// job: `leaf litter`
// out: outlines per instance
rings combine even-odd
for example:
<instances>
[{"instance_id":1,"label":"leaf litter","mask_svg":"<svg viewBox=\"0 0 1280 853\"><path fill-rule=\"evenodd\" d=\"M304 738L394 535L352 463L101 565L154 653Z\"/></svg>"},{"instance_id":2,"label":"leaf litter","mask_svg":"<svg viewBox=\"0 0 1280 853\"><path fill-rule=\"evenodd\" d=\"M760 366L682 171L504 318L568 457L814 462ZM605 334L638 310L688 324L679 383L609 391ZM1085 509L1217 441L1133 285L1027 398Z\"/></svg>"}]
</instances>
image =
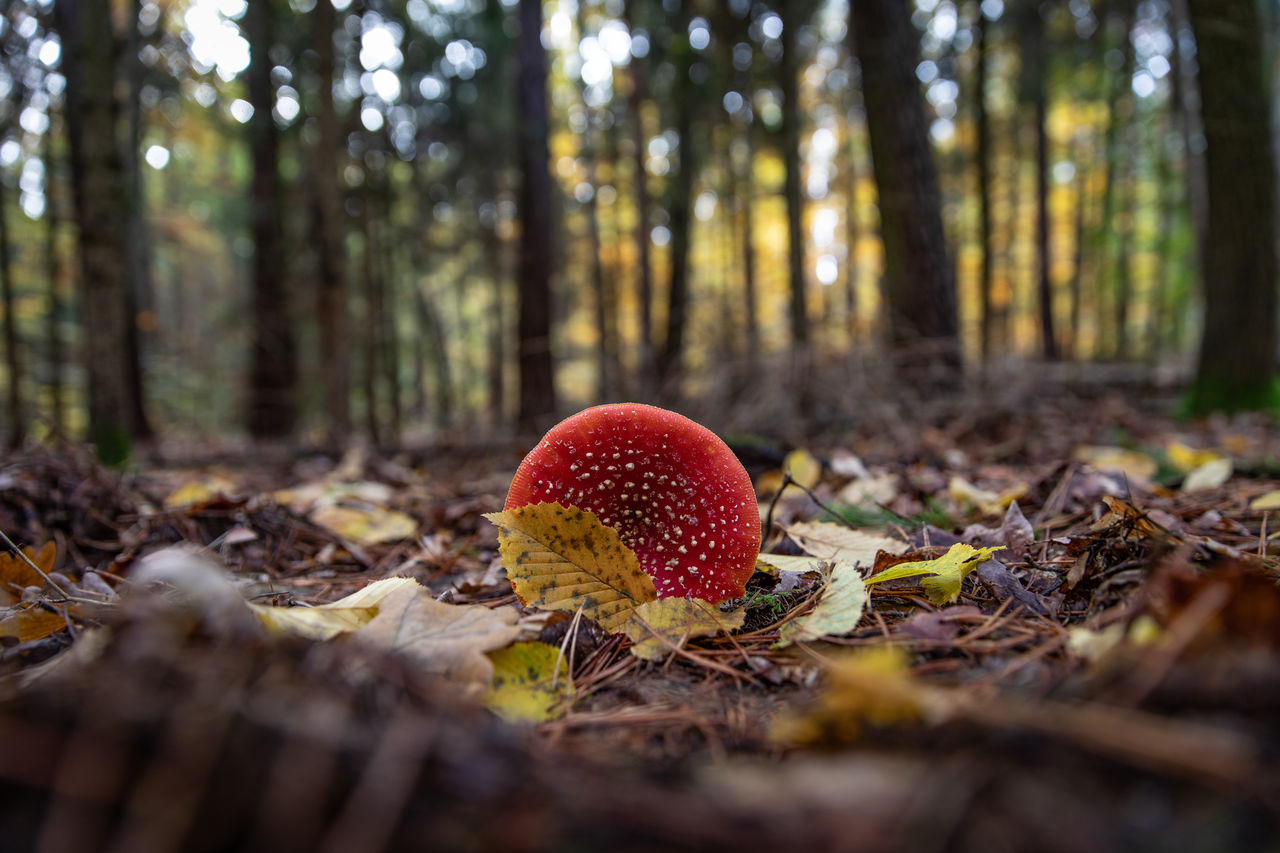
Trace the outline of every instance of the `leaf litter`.
<instances>
[{"instance_id":1,"label":"leaf litter","mask_svg":"<svg viewBox=\"0 0 1280 853\"><path fill-rule=\"evenodd\" d=\"M1190 429L1101 399L1089 411L1047 404L1021 418L939 417L914 443L855 435L808 441L803 466L806 492L789 488L746 598L728 610L633 592L624 619L564 597L564 610L547 614L555 582L514 595L498 536L481 515L500 506L511 454L478 457L443 474L434 460L357 459L343 473L363 505L410 518L392 536L352 536L277 493L324 482L311 499L339 490L304 467L235 477L165 501L198 471L122 476L96 468L80 452L31 450L0 463L0 523L65 593L6 561L7 620L38 610L49 628L43 635L1 636L0 735L18 746L0 765L30 819L29 839L55 832L54 818L74 807L52 780L89 765L104 771L103 802L133 803L144 815L164 780L214 780L169 796L167 833L217 846L237 830L299 849L336 844L356 816L383 815L388 849L449 841L441 824L415 817L422 803L448 811L470 845L513 847L571 838L630 849L644 846L830 846L858 802L858 820L884 834L849 850L919 841L922 825L966 848L989 835L1043 843L1043 825L1034 816L1052 807L1061 837L1055 850L1087 837L1179 850L1189 831L1230 833L1235 847L1274 843L1280 778L1266 758L1280 746L1280 594L1272 494L1280 492L1279 458L1269 423L1240 419ZM78 849L161 831L142 820L56 824ZM179 569L184 544L215 572ZM1167 816L1163 822L1144 821L1129 807L1136 799ZM769 821L757 819L761 790L771 791ZM1126 453L1102 453L1123 427ZM513 737L496 717L529 726Z\"/></svg>"}]
</instances>

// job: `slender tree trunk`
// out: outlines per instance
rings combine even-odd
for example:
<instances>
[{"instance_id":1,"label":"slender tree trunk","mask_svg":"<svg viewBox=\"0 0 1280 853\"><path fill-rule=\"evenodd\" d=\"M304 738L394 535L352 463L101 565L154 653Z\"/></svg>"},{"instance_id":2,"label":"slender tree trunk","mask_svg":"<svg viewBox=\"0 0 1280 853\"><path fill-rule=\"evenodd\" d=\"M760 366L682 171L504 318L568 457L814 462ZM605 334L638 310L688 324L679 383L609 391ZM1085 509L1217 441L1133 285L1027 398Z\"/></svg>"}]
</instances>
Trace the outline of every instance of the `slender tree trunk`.
<instances>
[{"instance_id":1,"label":"slender tree trunk","mask_svg":"<svg viewBox=\"0 0 1280 853\"><path fill-rule=\"evenodd\" d=\"M248 430L256 438L282 438L292 435L297 419L297 368L293 321L287 284L282 222L286 211L279 170L279 133L272 115L274 98L269 51L274 43L274 23L271 2L250 2L244 20L252 57L246 72L249 100L254 110L248 125L252 161L251 220L254 250L251 308L252 339L249 384Z\"/></svg>"},{"instance_id":2,"label":"slender tree trunk","mask_svg":"<svg viewBox=\"0 0 1280 853\"><path fill-rule=\"evenodd\" d=\"M682 3L675 30L678 34L671 47L675 75L672 94L675 110L675 128L679 141L678 162L668 181L669 226L671 235L670 265L671 271L668 293L666 335L658 366L660 393L667 395L674 393L673 384L682 377L685 343L684 338L689 297L689 257L693 194L692 187L698 173L697 146L692 130L694 103L694 90L689 75L693 57L687 34L691 14L690 3Z\"/></svg>"},{"instance_id":3,"label":"slender tree trunk","mask_svg":"<svg viewBox=\"0 0 1280 853\"><path fill-rule=\"evenodd\" d=\"M578 87L581 107L585 116L585 127L579 139L579 158L584 164L586 183L591 187L591 195L583 205L583 213L586 223L589 260L588 273L594 298L594 318L596 329L596 399L601 402L613 400L615 381L610 357L614 347L610 334L609 315L612 309L606 291L605 276L601 255L602 251L597 206L596 153L594 141L595 123L594 111L587 100L587 86L579 76ZM577 26L580 40L586 36L585 2L577 5Z\"/></svg>"},{"instance_id":4,"label":"slender tree trunk","mask_svg":"<svg viewBox=\"0 0 1280 853\"><path fill-rule=\"evenodd\" d=\"M942 223L937 175L928 139L923 100L915 75L919 40L906 5L897 0L851 0L851 14L857 52L861 62L868 131L878 193L885 258L885 289L889 304L891 340L901 367L911 374L930 368L940 381L951 381L960 367L953 268L948 261Z\"/></svg>"},{"instance_id":5,"label":"slender tree trunk","mask_svg":"<svg viewBox=\"0 0 1280 853\"><path fill-rule=\"evenodd\" d=\"M505 286L508 280L505 245L497 230L495 222L480 225L486 260L486 270L490 283L490 309L489 314L487 379L486 383L489 420L491 426L498 429L506 423L505 405L506 391L505 372L506 368L505 343L506 338L505 307Z\"/></svg>"},{"instance_id":6,"label":"slender tree trunk","mask_svg":"<svg viewBox=\"0 0 1280 853\"><path fill-rule=\"evenodd\" d=\"M133 391L132 430L134 439L146 439L152 437L152 429L146 411L145 377L143 367L144 346L143 331L139 323L147 317L147 337L153 337L154 321L154 297L151 273L151 248L140 156L142 123L141 92L144 67L139 52L138 18L142 5L141 0L130 0L125 31L123 62L124 76L128 80L127 117L128 130L123 156L127 182L127 257L129 272L128 308L130 319L127 330L128 363Z\"/></svg>"},{"instance_id":7,"label":"slender tree trunk","mask_svg":"<svg viewBox=\"0 0 1280 853\"><path fill-rule=\"evenodd\" d=\"M538 432L554 414L556 406L550 334L552 249L551 179L549 169L546 56L541 40L541 0L519 0L521 32L519 43L520 66L518 98L520 123L520 161L522 172L520 196L521 237L518 334L520 377L520 400L519 420L522 431Z\"/></svg>"},{"instance_id":8,"label":"slender tree trunk","mask_svg":"<svg viewBox=\"0 0 1280 853\"><path fill-rule=\"evenodd\" d=\"M1047 96L1041 55L1039 68L1035 70L1034 93L1034 116L1036 135L1037 213L1036 233L1037 237L1038 297L1042 357L1050 361L1059 359L1059 353L1054 324L1049 227L1049 200L1050 189L1048 163ZM1037 53L1043 49L1042 39L1036 38Z\"/></svg>"},{"instance_id":9,"label":"slender tree trunk","mask_svg":"<svg viewBox=\"0 0 1280 853\"><path fill-rule=\"evenodd\" d=\"M318 337L317 356L321 381L327 440L332 445L341 446L349 439L351 428L350 405L350 338L347 272L338 159L343 140L332 92L335 69L334 35L337 19L331 2L317 2L311 14L311 45L316 54L316 74L321 83L316 88L316 137L310 151L314 180L310 181L310 238L317 262L316 296Z\"/></svg>"},{"instance_id":10,"label":"slender tree trunk","mask_svg":"<svg viewBox=\"0 0 1280 853\"><path fill-rule=\"evenodd\" d=\"M126 185L116 133L118 106L114 91L115 65L109 0L57 0L54 12L62 42L62 69L67 81L66 112L81 271L81 314L84 331L82 353L87 374L89 437L102 461L119 463L128 457L135 409L126 348L129 322L127 263L123 212L120 207Z\"/></svg>"},{"instance_id":11,"label":"slender tree trunk","mask_svg":"<svg viewBox=\"0 0 1280 853\"><path fill-rule=\"evenodd\" d=\"M805 234L803 226L803 201L801 189L800 120L798 82L799 69L796 36L801 22L792 10L791 14L783 13L784 26L781 36L782 49L779 70L783 100L781 131L784 166L784 196L787 214L788 260L789 325L792 354L802 372L801 381L807 374L808 351L811 343L806 301L805 250Z\"/></svg>"},{"instance_id":12,"label":"slender tree trunk","mask_svg":"<svg viewBox=\"0 0 1280 853\"><path fill-rule=\"evenodd\" d=\"M1189 401L1191 411L1234 410L1276 406L1280 401L1275 381L1277 285L1276 229L1276 172L1271 150L1269 77L1264 70L1262 39L1256 4L1245 1L1227 4L1211 0L1190 0L1188 7L1197 45L1208 192L1207 238L1201 250L1206 309L1197 373Z\"/></svg>"},{"instance_id":13,"label":"slender tree trunk","mask_svg":"<svg viewBox=\"0 0 1280 853\"><path fill-rule=\"evenodd\" d=\"M848 149L844 166L846 204L845 219L846 261L845 268L845 326L850 347L856 347L859 339L858 328L860 313L858 289L859 281L858 244L861 238L858 193L859 176L856 149L854 143L852 112L848 116Z\"/></svg>"},{"instance_id":14,"label":"slender tree trunk","mask_svg":"<svg viewBox=\"0 0 1280 853\"><path fill-rule=\"evenodd\" d=\"M382 171L375 189L378 215L376 222L375 243L377 250L374 257L378 289L381 299L378 341L380 359L388 407L388 430L383 440L394 446L401 440L403 427L403 403L400 384L400 369L399 308L397 294L397 268L396 261L400 254L398 247L394 246L390 238L392 227L392 205L390 183L387 173Z\"/></svg>"},{"instance_id":15,"label":"slender tree trunk","mask_svg":"<svg viewBox=\"0 0 1280 853\"><path fill-rule=\"evenodd\" d=\"M631 91L628 100L634 157L634 191L636 207L637 295L640 309L639 364L641 396L645 399L651 399L656 390L656 357L654 344L652 311L653 291L650 247L648 175L646 166L647 150L642 110L647 94L646 63L642 57L632 57L630 64ZM627 26L634 29L636 25L636 4L644 0L627 0L624 9Z\"/></svg>"},{"instance_id":16,"label":"slender tree trunk","mask_svg":"<svg viewBox=\"0 0 1280 853\"><path fill-rule=\"evenodd\" d=\"M1092 165L1091 145L1086 144L1088 130L1080 129L1074 143L1075 150L1073 160L1077 169L1074 179L1074 249L1070 287L1070 303L1067 336L1067 353L1070 358L1080 358L1080 328L1082 311L1084 246L1087 240L1088 175Z\"/></svg>"},{"instance_id":17,"label":"slender tree trunk","mask_svg":"<svg viewBox=\"0 0 1280 853\"><path fill-rule=\"evenodd\" d=\"M0 305L4 318L3 331L5 350L5 360L8 377L7 391L8 433L5 443L10 449L20 447L26 435L28 414L25 407L23 387L25 377L18 337L16 318L16 306L10 258L10 237L8 231L8 194L3 174L0 174Z\"/></svg>"},{"instance_id":18,"label":"slender tree trunk","mask_svg":"<svg viewBox=\"0 0 1280 853\"><path fill-rule=\"evenodd\" d=\"M363 246L361 261L364 307L361 339L363 392L365 399L365 428L370 440L376 445L381 444L383 437L379 388L379 334L383 326L383 294L377 271L377 255L379 251L375 237L375 214L372 191L367 188L374 177L366 174L361 215Z\"/></svg>"},{"instance_id":19,"label":"slender tree trunk","mask_svg":"<svg viewBox=\"0 0 1280 853\"><path fill-rule=\"evenodd\" d=\"M974 36L973 49L976 55L975 84L976 163L977 167L979 218L979 240L982 257L979 287L980 315L980 348L982 361L987 363L992 351L994 246L992 241L991 204L992 177L991 170L991 123L987 103L989 67L989 51L987 45L989 24L979 10L973 29Z\"/></svg>"},{"instance_id":20,"label":"slender tree trunk","mask_svg":"<svg viewBox=\"0 0 1280 853\"><path fill-rule=\"evenodd\" d=\"M1131 36L1136 18L1137 0L1115 0L1114 9L1121 22L1121 49L1123 57L1122 66L1113 78L1107 99L1107 122L1104 145L1105 171L1099 228L1099 241L1100 257L1094 265L1094 288L1100 338L1106 339L1107 313L1105 309L1107 302L1106 283L1119 275L1119 265L1127 265L1127 257L1118 257L1114 267L1111 263L1110 247L1120 241L1113 240L1115 217L1117 178L1121 157L1122 130L1131 119L1132 98L1131 89L1135 55ZM1121 332L1118 326L1111 331L1112 351L1118 354L1120 348ZM1112 326L1120 313L1113 302Z\"/></svg>"},{"instance_id":21,"label":"slender tree trunk","mask_svg":"<svg viewBox=\"0 0 1280 853\"><path fill-rule=\"evenodd\" d=\"M65 430L66 424L63 378L63 367L65 356L61 330L62 308L60 256L58 250L58 235L62 214L60 210L60 195L55 187L56 159L54 145L55 134L51 124L43 139L45 214L45 263L48 286L46 301L44 346L48 372L47 378L50 401L50 418L56 429Z\"/></svg>"}]
</instances>

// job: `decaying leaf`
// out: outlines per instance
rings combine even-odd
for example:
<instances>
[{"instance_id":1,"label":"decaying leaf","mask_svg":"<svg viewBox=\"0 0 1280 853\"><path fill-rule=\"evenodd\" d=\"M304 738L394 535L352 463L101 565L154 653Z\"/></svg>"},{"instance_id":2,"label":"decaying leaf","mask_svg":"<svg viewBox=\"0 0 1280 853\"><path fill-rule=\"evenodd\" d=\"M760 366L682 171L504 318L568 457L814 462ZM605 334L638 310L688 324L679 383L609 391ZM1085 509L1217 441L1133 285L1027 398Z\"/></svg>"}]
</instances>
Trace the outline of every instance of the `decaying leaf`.
<instances>
[{"instance_id":1,"label":"decaying leaf","mask_svg":"<svg viewBox=\"0 0 1280 853\"><path fill-rule=\"evenodd\" d=\"M394 590L380 601L377 615L351 636L361 642L387 651L411 662L424 672L440 676L465 688L469 693L478 694L488 689L493 677L493 665L485 653L507 646L520 634L517 611L511 607L491 609L481 605L453 605L435 601L425 587L415 584Z\"/></svg>"},{"instance_id":2,"label":"decaying leaf","mask_svg":"<svg viewBox=\"0 0 1280 853\"><path fill-rule=\"evenodd\" d=\"M411 516L377 505L368 504L361 506L333 505L318 507L309 515L312 521L331 530L344 540L357 545L370 545L398 541L412 537L417 532L418 524Z\"/></svg>"},{"instance_id":3,"label":"decaying leaf","mask_svg":"<svg viewBox=\"0 0 1280 853\"><path fill-rule=\"evenodd\" d=\"M234 494L239 487L235 479L225 474L215 473L203 473L195 476L178 487L164 499L164 505L169 508L197 505L207 503L223 496Z\"/></svg>"},{"instance_id":4,"label":"decaying leaf","mask_svg":"<svg viewBox=\"0 0 1280 853\"><path fill-rule=\"evenodd\" d=\"M701 599L686 599L673 597L648 602L636 608L623 630L633 640L632 653L642 659L652 659L665 656L673 647L680 648L689 638L714 635L740 628L745 617L745 608L726 613L722 612L714 605Z\"/></svg>"},{"instance_id":5,"label":"decaying leaf","mask_svg":"<svg viewBox=\"0 0 1280 853\"><path fill-rule=\"evenodd\" d=\"M27 563L28 559L47 575L51 571L56 560L57 551L56 544L51 541L44 544L38 552L29 547L21 549L27 560L17 554L0 553L0 606L12 605L21 599L24 588L31 586L41 587L46 583L43 577Z\"/></svg>"},{"instance_id":6,"label":"decaying leaf","mask_svg":"<svg viewBox=\"0 0 1280 853\"><path fill-rule=\"evenodd\" d=\"M568 663L557 646L541 642L519 642L487 653L494 670L492 685L485 700L485 705L506 720L538 723L558 717L564 712L562 701L568 682Z\"/></svg>"},{"instance_id":7,"label":"decaying leaf","mask_svg":"<svg viewBox=\"0 0 1280 853\"><path fill-rule=\"evenodd\" d=\"M856 506L872 504L887 504L897 496L899 491L899 475L891 472L873 473L854 479L843 487L837 495L839 501Z\"/></svg>"},{"instance_id":8,"label":"decaying leaf","mask_svg":"<svg viewBox=\"0 0 1280 853\"><path fill-rule=\"evenodd\" d=\"M773 570L781 572L801 573L820 570L827 561L808 555L787 555L767 553L760 553L757 558L758 566L764 565L764 571Z\"/></svg>"},{"instance_id":9,"label":"decaying leaf","mask_svg":"<svg viewBox=\"0 0 1280 853\"><path fill-rule=\"evenodd\" d=\"M784 646L799 641L810 641L826 636L842 636L854 630L861 619L867 603L867 593L865 583L858 569L849 563L837 562L832 567L830 577L816 606L810 612L782 625L779 646Z\"/></svg>"},{"instance_id":10,"label":"decaying leaf","mask_svg":"<svg viewBox=\"0 0 1280 853\"><path fill-rule=\"evenodd\" d=\"M357 630L368 624L377 614L381 603L387 596L399 589L421 587L415 579L400 577L377 581L342 599L314 607L276 607L250 603L250 607L263 625L272 630L288 632L316 640L327 640L343 633Z\"/></svg>"},{"instance_id":11,"label":"decaying leaf","mask_svg":"<svg viewBox=\"0 0 1280 853\"><path fill-rule=\"evenodd\" d=\"M1280 490L1274 490L1268 492L1253 499L1249 505L1250 509L1256 511L1267 511L1280 509Z\"/></svg>"},{"instance_id":12,"label":"decaying leaf","mask_svg":"<svg viewBox=\"0 0 1280 853\"><path fill-rule=\"evenodd\" d=\"M1110 446L1079 446L1073 455L1076 460L1099 470L1109 470L1121 472L1132 480L1143 482L1149 481L1157 472L1158 464L1150 456L1136 451Z\"/></svg>"},{"instance_id":13,"label":"decaying leaf","mask_svg":"<svg viewBox=\"0 0 1280 853\"><path fill-rule=\"evenodd\" d=\"M865 584L869 586L887 581L922 576L921 584L932 603L939 605L953 601L959 596L962 579L1003 546L976 548L964 543L956 543L942 556L932 560L901 563L866 580Z\"/></svg>"},{"instance_id":14,"label":"decaying leaf","mask_svg":"<svg viewBox=\"0 0 1280 853\"><path fill-rule=\"evenodd\" d=\"M876 554L881 551L896 555L906 551L908 544L895 538L853 529L837 524L822 522L801 522L787 526L787 533L804 551L823 560L869 566L874 564Z\"/></svg>"},{"instance_id":15,"label":"decaying leaf","mask_svg":"<svg viewBox=\"0 0 1280 853\"><path fill-rule=\"evenodd\" d=\"M821 479L822 469L821 462L805 449L801 448L789 452L784 459L782 469L789 474L795 483L805 488L811 489L815 487Z\"/></svg>"},{"instance_id":16,"label":"decaying leaf","mask_svg":"<svg viewBox=\"0 0 1280 853\"><path fill-rule=\"evenodd\" d=\"M34 602L14 610L0 622L0 637L14 637L20 642L28 642L42 639L67 627L67 617L60 611L49 609Z\"/></svg>"},{"instance_id":17,"label":"decaying leaf","mask_svg":"<svg viewBox=\"0 0 1280 853\"><path fill-rule=\"evenodd\" d=\"M658 599L652 579L641 568L635 553L622 542L616 531L602 523L591 511L542 502L484 516L500 528L500 554L517 595L523 604L553 609L581 612L609 631L619 631L639 605Z\"/></svg>"}]
</instances>

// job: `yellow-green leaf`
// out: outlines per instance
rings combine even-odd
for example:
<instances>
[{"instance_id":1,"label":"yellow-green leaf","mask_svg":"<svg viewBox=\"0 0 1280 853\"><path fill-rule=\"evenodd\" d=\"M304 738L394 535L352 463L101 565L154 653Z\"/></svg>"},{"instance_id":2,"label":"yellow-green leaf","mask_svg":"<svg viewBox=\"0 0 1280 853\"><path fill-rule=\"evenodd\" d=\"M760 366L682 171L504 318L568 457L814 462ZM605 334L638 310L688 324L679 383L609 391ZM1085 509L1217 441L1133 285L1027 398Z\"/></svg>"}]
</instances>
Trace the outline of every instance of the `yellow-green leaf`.
<instances>
[{"instance_id":1,"label":"yellow-green leaf","mask_svg":"<svg viewBox=\"0 0 1280 853\"><path fill-rule=\"evenodd\" d=\"M865 584L869 586L887 581L924 575L921 584L932 602L939 605L953 601L958 597L962 581L965 576L997 551L1003 550L1004 546L977 548L965 543L956 543L942 556L932 560L920 561L899 564L866 580Z\"/></svg>"},{"instance_id":2,"label":"yellow-green leaf","mask_svg":"<svg viewBox=\"0 0 1280 853\"><path fill-rule=\"evenodd\" d=\"M417 531L418 523L408 515L375 505L368 505L360 507L332 505L319 507L309 515L313 522L331 530L344 540L357 545L370 545L398 541L412 537Z\"/></svg>"},{"instance_id":3,"label":"yellow-green leaf","mask_svg":"<svg viewBox=\"0 0 1280 853\"><path fill-rule=\"evenodd\" d=\"M1179 442L1169 442L1166 447L1165 452L1166 458L1171 467L1184 474L1188 474L1199 467L1222 457L1216 451L1202 449L1196 449Z\"/></svg>"},{"instance_id":4,"label":"yellow-green leaf","mask_svg":"<svg viewBox=\"0 0 1280 853\"><path fill-rule=\"evenodd\" d=\"M568 664L557 646L536 642L516 642L508 647L489 652L488 657L494 668L493 682L485 701L486 706L508 721L542 722L559 716L565 711L562 703L568 679Z\"/></svg>"},{"instance_id":5,"label":"yellow-green leaf","mask_svg":"<svg viewBox=\"0 0 1280 853\"><path fill-rule=\"evenodd\" d=\"M1074 457L1077 461L1087 464L1096 469L1118 471L1135 480L1148 481L1159 470L1156 461L1143 453L1112 446L1080 446L1075 450Z\"/></svg>"},{"instance_id":6,"label":"yellow-green leaf","mask_svg":"<svg viewBox=\"0 0 1280 853\"><path fill-rule=\"evenodd\" d=\"M680 648L688 638L713 635L739 629L745 617L745 608L728 613L721 612L716 606L704 600L672 597L648 602L638 607L624 627L625 634L634 641L631 652L641 659L652 659L664 656L674 648Z\"/></svg>"},{"instance_id":7,"label":"yellow-green leaf","mask_svg":"<svg viewBox=\"0 0 1280 853\"><path fill-rule=\"evenodd\" d=\"M811 641L826 636L842 636L854 630L861 619L867 602L867 593L865 583L860 573L851 563L837 562L832 568L830 577L817 604L810 612L782 625L779 646L784 646L799 641Z\"/></svg>"},{"instance_id":8,"label":"yellow-green leaf","mask_svg":"<svg viewBox=\"0 0 1280 853\"><path fill-rule=\"evenodd\" d=\"M550 609L581 611L609 631L619 631L639 605L658 599L652 579L642 570L634 552L622 542L617 532L604 524L590 511L553 503L542 503L484 515L499 528L500 554L517 595L524 604Z\"/></svg>"},{"instance_id":9,"label":"yellow-green leaf","mask_svg":"<svg viewBox=\"0 0 1280 853\"><path fill-rule=\"evenodd\" d=\"M197 475L177 488L164 499L164 506L171 508L207 503L221 496L235 493L238 488L237 482L228 475L215 473L206 473Z\"/></svg>"},{"instance_id":10,"label":"yellow-green leaf","mask_svg":"<svg viewBox=\"0 0 1280 853\"><path fill-rule=\"evenodd\" d=\"M342 599L314 607L276 607L250 603L250 607L261 623L270 630L292 633L315 640L327 640L342 633L358 630L371 621L378 613L381 601L396 590L417 587L425 591L413 578L398 577L377 581Z\"/></svg>"},{"instance_id":11,"label":"yellow-green leaf","mask_svg":"<svg viewBox=\"0 0 1280 853\"><path fill-rule=\"evenodd\" d=\"M900 539L853 529L838 524L823 522L801 522L787 526L787 533L805 552L823 560L869 566L874 564L876 554L881 551L896 555L904 552L908 546Z\"/></svg>"}]
</instances>

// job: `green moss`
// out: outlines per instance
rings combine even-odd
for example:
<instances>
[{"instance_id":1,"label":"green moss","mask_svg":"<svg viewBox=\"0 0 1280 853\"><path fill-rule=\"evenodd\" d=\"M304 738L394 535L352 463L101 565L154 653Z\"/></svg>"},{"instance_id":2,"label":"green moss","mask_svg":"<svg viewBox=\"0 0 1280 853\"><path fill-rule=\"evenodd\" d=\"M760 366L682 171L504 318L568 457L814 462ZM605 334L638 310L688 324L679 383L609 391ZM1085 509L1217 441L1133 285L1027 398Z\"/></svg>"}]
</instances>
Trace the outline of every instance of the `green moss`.
<instances>
[{"instance_id":1,"label":"green moss","mask_svg":"<svg viewBox=\"0 0 1280 853\"><path fill-rule=\"evenodd\" d=\"M1231 414L1248 411L1280 410L1280 381L1275 376L1258 385L1244 386L1234 381L1218 381L1211 379L1201 379L1194 383L1183 399L1180 408L1180 414L1185 417L1197 417L1216 412Z\"/></svg>"}]
</instances>

